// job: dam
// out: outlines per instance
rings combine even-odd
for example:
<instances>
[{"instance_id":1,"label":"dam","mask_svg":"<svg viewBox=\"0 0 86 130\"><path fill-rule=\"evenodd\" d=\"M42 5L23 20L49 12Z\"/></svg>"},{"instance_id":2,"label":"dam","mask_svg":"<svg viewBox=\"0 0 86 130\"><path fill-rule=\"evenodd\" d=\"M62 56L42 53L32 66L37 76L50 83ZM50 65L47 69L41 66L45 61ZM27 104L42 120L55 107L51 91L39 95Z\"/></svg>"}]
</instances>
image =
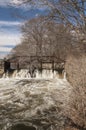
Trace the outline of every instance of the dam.
<instances>
[{"instance_id":1,"label":"dam","mask_svg":"<svg viewBox=\"0 0 86 130\"><path fill-rule=\"evenodd\" d=\"M69 104L69 99L71 92L71 87L67 80L64 80L64 75L63 77L64 69L64 63L62 62L56 62L51 56L50 60L48 56L48 60L45 60L46 57L44 57L44 60L39 57L38 60L34 56L30 61L27 59L17 57L17 58L10 59L6 59L1 62L1 67L3 70L3 74L1 79L0 77L0 130L56 130L54 129L61 130L66 130L65 127L66 116L64 116L64 113L68 110Z\"/></svg>"},{"instance_id":2,"label":"dam","mask_svg":"<svg viewBox=\"0 0 86 130\"><path fill-rule=\"evenodd\" d=\"M8 59L4 59L3 62L1 66L3 69L4 73L4 77L15 77L20 78L18 77L23 78L55 78L57 76L60 78L64 78L64 61L62 61L58 59L55 58L57 57L50 56L52 57L48 56L22 56L23 57L19 56L15 56L17 57L13 57Z\"/></svg>"}]
</instances>

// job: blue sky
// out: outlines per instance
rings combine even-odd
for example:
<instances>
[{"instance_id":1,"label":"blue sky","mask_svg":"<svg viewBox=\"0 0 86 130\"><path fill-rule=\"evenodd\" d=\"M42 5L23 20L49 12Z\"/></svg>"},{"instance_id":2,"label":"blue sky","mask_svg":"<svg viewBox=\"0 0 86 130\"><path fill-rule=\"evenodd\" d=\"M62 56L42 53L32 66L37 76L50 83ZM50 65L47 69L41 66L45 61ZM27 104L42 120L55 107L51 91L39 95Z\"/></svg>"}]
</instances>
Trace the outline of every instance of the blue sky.
<instances>
[{"instance_id":1,"label":"blue sky","mask_svg":"<svg viewBox=\"0 0 86 130\"><path fill-rule=\"evenodd\" d=\"M45 7L33 8L29 5L27 5L27 7L23 5L21 6L17 6L17 0L13 0L15 4L14 4L11 6L9 6L9 3L13 1L11 0L0 0L0 58L4 56L10 52L14 46L15 46L21 42L21 33L20 28L22 24L23 24L25 20L33 18L39 16L37 15L42 15L46 13L46 9ZM16 3L16 7L15 5ZM22 16L24 17L21 17Z\"/></svg>"}]
</instances>

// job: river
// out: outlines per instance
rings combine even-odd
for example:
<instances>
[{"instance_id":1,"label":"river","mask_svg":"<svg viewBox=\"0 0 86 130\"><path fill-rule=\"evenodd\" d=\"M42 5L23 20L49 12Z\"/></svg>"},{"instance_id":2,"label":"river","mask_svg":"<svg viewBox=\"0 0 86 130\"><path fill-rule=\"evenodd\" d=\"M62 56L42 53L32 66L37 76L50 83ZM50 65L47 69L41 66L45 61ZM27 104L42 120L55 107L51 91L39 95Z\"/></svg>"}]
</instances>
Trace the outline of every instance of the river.
<instances>
[{"instance_id":1,"label":"river","mask_svg":"<svg viewBox=\"0 0 86 130\"><path fill-rule=\"evenodd\" d=\"M66 118L65 115L65 111L67 110L69 99L71 92L71 87L67 80L66 79L52 78L39 79L17 78L1 78L0 81L0 130L56 130L63 130L65 123Z\"/></svg>"}]
</instances>

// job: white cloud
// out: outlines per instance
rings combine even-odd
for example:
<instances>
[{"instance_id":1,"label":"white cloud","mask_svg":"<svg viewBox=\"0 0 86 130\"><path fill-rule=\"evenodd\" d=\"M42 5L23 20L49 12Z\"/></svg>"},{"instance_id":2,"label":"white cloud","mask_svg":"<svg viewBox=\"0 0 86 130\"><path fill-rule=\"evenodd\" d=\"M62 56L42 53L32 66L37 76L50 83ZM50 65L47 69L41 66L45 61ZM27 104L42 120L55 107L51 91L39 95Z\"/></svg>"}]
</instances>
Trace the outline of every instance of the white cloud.
<instances>
[{"instance_id":1,"label":"white cloud","mask_svg":"<svg viewBox=\"0 0 86 130\"><path fill-rule=\"evenodd\" d=\"M0 6L5 6L9 4L12 0L0 0Z\"/></svg>"},{"instance_id":2,"label":"white cloud","mask_svg":"<svg viewBox=\"0 0 86 130\"><path fill-rule=\"evenodd\" d=\"M0 0L0 6L6 6L10 4L10 5L15 6L22 4L22 0Z\"/></svg>"},{"instance_id":3,"label":"white cloud","mask_svg":"<svg viewBox=\"0 0 86 130\"><path fill-rule=\"evenodd\" d=\"M16 26L21 25L21 22L13 21L0 21L0 26Z\"/></svg>"},{"instance_id":4,"label":"white cloud","mask_svg":"<svg viewBox=\"0 0 86 130\"><path fill-rule=\"evenodd\" d=\"M0 46L9 45L18 45L16 44L20 43L20 41L21 35L19 34L0 34Z\"/></svg>"},{"instance_id":5,"label":"white cloud","mask_svg":"<svg viewBox=\"0 0 86 130\"><path fill-rule=\"evenodd\" d=\"M21 35L19 34L13 34L15 35L11 34L0 34L0 58L4 58L3 57L7 55L5 54L8 54L12 49L12 47L7 47L10 46L15 46L20 43Z\"/></svg>"},{"instance_id":6,"label":"white cloud","mask_svg":"<svg viewBox=\"0 0 86 130\"><path fill-rule=\"evenodd\" d=\"M5 47L0 47L0 53L3 52L10 52L12 49L13 48Z\"/></svg>"},{"instance_id":7,"label":"white cloud","mask_svg":"<svg viewBox=\"0 0 86 130\"><path fill-rule=\"evenodd\" d=\"M0 59L3 59L6 55L6 53L2 53L1 55L0 53Z\"/></svg>"},{"instance_id":8,"label":"white cloud","mask_svg":"<svg viewBox=\"0 0 86 130\"><path fill-rule=\"evenodd\" d=\"M12 49L12 47L7 47L10 46L15 46L20 43L21 37L20 31L19 33L16 29L18 28L15 26L18 26L22 24L21 22L14 21L10 22L12 21L8 22L10 21L0 21L0 27L4 27L7 26L13 28L15 27L16 33L15 31L10 29L9 27L8 30L5 28L1 28L2 31L0 33L0 58L6 56L6 54L8 54Z\"/></svg>"},{"instance_id":9,"label":"white cloud","mask_svg":"<svg viewBox=\"0 0 86 130\"><path fill-rule=\"evenodd\" d=\"M22 0L13 0L12 3L17 4L22 4Z\"/></svg>"},{"instance_id":10,"label":"white cloud","mask_svg":"<svg viewBox=\"0 0 86 130\"><path fill-rule=\"evenodd\" d=\"M39 0L35 0L34 3L35 3L34 6L30 6L32 5L29 3L25 4L24 5L23 0L0 0L0 6L5 6L12 5L10 6L21 8L27 11L28 9L28 11L32 9L32 8L41 10L42 11L47 10L45 9L49 9L48 6L43 5L41 1L40 3ZM25 2L25 1L24 0L24 2ZM23 4L22 5L22 3L23 3Z\"/></svg>"}]
</instances>

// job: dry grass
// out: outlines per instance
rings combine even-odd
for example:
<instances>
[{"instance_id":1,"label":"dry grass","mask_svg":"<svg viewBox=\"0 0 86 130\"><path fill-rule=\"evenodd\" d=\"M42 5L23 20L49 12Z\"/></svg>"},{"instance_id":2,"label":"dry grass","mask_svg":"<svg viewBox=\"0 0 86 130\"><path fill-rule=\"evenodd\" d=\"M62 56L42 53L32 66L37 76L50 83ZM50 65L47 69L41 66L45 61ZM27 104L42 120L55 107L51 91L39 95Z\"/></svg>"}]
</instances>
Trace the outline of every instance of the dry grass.
<instances>
[{"instance_id":1,"label":"dry grass","mask_svg":"<svg viewBox=\"0 0 86 130\"><path fill-rule=\"evenodd\" d=\"M71 119L72 123L73 124L74 124L78 127L85 129L86 127L86 56L84 55L79 56L75 57L74 55L70 55L72 56L68 57L68 60L67 60L65 68L66 68L67 76L68 79L71 84L72 84L73 88L72 94L71 94L69 103L70 107L67 113L68 114L68 118Z\"/></svg>"}]
</instances>

